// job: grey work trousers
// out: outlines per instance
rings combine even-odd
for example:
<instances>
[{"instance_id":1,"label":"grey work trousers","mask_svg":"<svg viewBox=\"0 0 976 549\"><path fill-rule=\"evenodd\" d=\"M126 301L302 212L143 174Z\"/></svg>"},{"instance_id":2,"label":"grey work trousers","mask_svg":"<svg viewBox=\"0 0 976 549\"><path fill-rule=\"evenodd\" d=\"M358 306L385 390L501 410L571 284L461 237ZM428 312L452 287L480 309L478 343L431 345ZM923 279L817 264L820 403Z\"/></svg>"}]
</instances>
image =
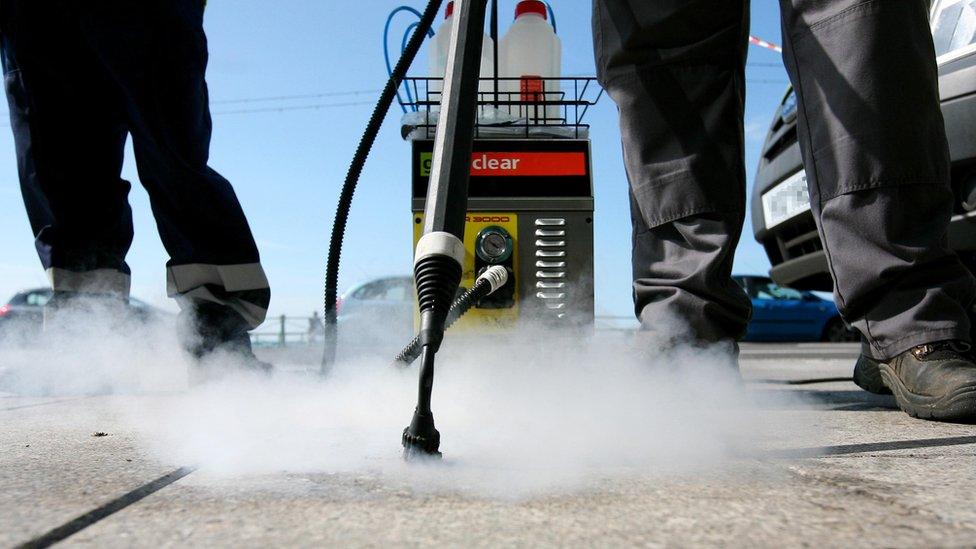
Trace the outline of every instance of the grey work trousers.
<instances>
[{"instance_id":1,"label":"grey work trousers","mask_svg":"<svg viewBox=\"0 0 976 549\"><path fill-rule=\"evenodd\" d=\"M948 339L970 341L968 310L976 293L976 281L947 246L946 232L952 208L947 147L938 94L935 55L924 2L917 0L780 0L785 64L796 92L799 116L799 139L808 178L812 208L835 284L835 297L843 317L865 335L865 353L884 360L919 344ZM645 326L678 316L701 342L735 339L743 335L751 313L749 300L730 278L734 252L741 234L745 205L745 184L743 120L749 10L749 0L594 0L593 21L598 78L618 107L632 206L635 310Z\"/></svg>"}]
</instances>

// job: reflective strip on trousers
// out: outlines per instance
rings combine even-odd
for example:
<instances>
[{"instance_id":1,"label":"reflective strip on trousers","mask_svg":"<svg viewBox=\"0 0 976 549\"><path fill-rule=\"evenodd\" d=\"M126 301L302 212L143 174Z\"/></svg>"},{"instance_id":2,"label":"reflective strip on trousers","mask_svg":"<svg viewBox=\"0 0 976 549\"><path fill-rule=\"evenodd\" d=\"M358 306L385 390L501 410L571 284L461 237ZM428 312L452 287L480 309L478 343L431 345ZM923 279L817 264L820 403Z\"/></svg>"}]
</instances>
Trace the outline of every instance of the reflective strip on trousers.
<instances>
[{"instance_id":1,"label":"reflective strip on trousers","mask_svg":"<svg viewBox=\"0 0 976 549\"><path fill-rule=\"evenodd\" d=\"M131 281L130 275L113 269L99 269L88 271L75 271L53 267L46 270L52 289L59 292L71 292L101 294L113 294L127 297L130 291Z\"/></svg>"},{"instance_id":2,"label":"reflective strip on trousers","mask_svg":"<svg viewBox=\"0 0 976 549\"><path fill-rule=\"evenodd\" d=\"M270 293L268 281L260 263L226 265L191 264L171 266L167 270L167 294L172 297L177 296L222 304L231 308L240 314L252 328L261 324L266 316ZM266 290L256 301L252 292ZM212 289L216 287L224 290L218 295Z\"/></svg>"}]
</instances>

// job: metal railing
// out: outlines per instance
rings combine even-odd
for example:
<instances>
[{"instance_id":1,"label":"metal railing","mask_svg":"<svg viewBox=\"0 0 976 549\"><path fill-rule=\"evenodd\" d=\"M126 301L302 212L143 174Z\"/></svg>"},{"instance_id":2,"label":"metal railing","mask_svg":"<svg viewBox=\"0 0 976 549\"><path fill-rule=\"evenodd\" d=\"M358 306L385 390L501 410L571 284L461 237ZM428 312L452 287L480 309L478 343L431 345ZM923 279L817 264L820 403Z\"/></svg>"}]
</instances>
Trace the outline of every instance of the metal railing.
<instances>
[{"instance_id":1,"label":"metal railing","mask_svg":"<svg viewBox=\"0 0 976 549\"><path fill-rule=\"evenodd\" d=\"M272 347L309 346L323 341L323 326L321 316L293 316L282 315L269 318L261 330L250 333L252 344L256 347ZM602 331L632 330L638 326L638 322L631 316L596 316L594 324L594 329Z\"/></svg>"},{"instance_id":2,"label":"metal railing","mask_svg":"<svg viewBox=\"0 0 976 549\"><path fill-rule=\"evenodd\" d=\"M250 336L253 345L257 347L283 347L291 345L308 345L322 340L324 334L322 321L320 316L314 315L309 317L280 315L269 319L260 331L251 332Z\"/></svg>"},{"instance_id":3,"label":"metal railing","mask_svg":"<svg viewBox=\"0 0 976 549\"><path fill-rule=\"evenodd\" d=\"M581 138L590 126L583 122L589 108L598 102L604 91L593 77L541 78L480 78L478 103L479 115L475 131L475 138L492 137L486 134L489 128L495 129L504 128L528 137L545 130L562 130L566 137ZM437 112L441 100L442 78L420 77L405 78L404 83L411 92L412 100L405 101L403 105L421 114L409 126L425 130L432 138L437 122Z\"/></svg>"}]
</instances>

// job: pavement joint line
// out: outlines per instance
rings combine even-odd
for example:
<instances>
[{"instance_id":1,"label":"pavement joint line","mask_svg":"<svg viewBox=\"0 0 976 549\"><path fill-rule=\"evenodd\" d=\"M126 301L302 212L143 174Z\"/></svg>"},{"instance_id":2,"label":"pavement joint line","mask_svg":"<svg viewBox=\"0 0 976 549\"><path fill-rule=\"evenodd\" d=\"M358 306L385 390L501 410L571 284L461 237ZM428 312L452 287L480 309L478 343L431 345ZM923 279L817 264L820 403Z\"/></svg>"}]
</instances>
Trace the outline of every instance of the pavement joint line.
<instances>
[{"instance_id":1,"label":"pavement joint line","mask_svg":"<svg viewBox=\"0 0 976 549\"><path fill-rule=\"evenodd\" d=\"M37 549L49 547L116 513L194 472L197 467L185 466L176 469L96 508L31 540L16 546L15 549Z\"/></svg>"},{"instance_id":2,"label":"pavement joint line","mask_svg":"<svg viewBox=\"0 0 976 549\"><path fill-rule=\"evenodd\" d=\"M871 443L863 443L817 447L780 450L764 452L765 456L772 459L795 459L825 457L886 451L976 444L976 436L960 436L952 437L908 440Z\"/></svg>"},{"instance_id":3,"label":"pavement joint line","mask_svg":"<svg viewBox=\"0 0 976 549\"><path fill-rule=\"evenodd\" d=\"M820 348L815 347L797 348L770 348L740 347L741 352L757 354L786 354L819 355L829 354L840 355L857 355L860 349L849 349L828 347Z\"/></svg>"},{"instance_id":4,"label":"pavement joint line","mask_svg":"<svg viewBox=\"0 0 976 549\"><path fill-rule=\"evenodd\" d=\"M760 378L754 379L750 379L744 380L748 383L776 384L783 385L804 385L839 382L853 382L853 378L849 377L829 377L825 378L817 378L793 380L773 379Z\"/></svg>"},{"instance_id":5,"label":"pavement joint line","mask_svg":"<svg viewBox=\"0 0 976 549\"><path fill-rule=\"evenodd\" d=\"M740 349L740 355L767 356L788 356L792 357L797 356L803 357L807 356L816 357L834 356L845 357L856 357L860 353L841 350L827 349L823 350L811 349L774 349L768 350Z\"/></svg>"},{"instance_id":6,"label":"pavement joint line","mask_svg":"<svg viewBox=\"0 0 976 549\"><path fill-rule=\"evenodd\" d=\"M854 354L808 354L782 353L764 353L760 354L754 353L740 353L739 358L744 360L757 361L770 361L787 359L794 360L815 360L819 361L832 360L849 360L853 361L857 359L858 355Z\"/></svg>"},{"instance_id":7,"label":"pavement joint line","mask_svg":"<svg viewBox=\"0 0 976 549\"><path fill-rule=\"evenodd\" d=\"M68 402L70 402L92 398L92 396L83 396L72 398L62 399L51 401L36 403L13 406L2 408L0 408L0 412L11 411L28 408L44 406Z\"/></svg>"},{"instance_id":8,"label":"pavement joint line","mask_svg":"<svg viewBox=\"0 0 976 549\"><path fill-rule=\"evenodd\" d=\"M856 412L864 412L868 411L873 412L890 412L894 413L900 411L896 406L888 406L865 403L862 404L854 403L852 404L844 404L832 407L820 409L823 411Z\"/></svg>"}]
</instances>

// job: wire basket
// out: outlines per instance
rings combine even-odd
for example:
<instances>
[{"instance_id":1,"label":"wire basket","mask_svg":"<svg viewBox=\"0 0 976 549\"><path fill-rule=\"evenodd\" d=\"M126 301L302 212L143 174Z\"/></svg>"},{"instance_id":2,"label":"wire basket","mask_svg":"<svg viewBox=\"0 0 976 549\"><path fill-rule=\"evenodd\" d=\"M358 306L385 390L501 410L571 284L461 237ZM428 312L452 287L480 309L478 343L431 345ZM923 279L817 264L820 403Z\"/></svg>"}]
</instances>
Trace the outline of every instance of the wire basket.
<instances>
[{"instance_id":1,"label":"wire basket","mask_svg":"<svg viewBox=\"0 0 976 549\"><path fill-rule=\"evenodd\" d=\"M475 132L475 138L566 138L579 139L588 137L589 125L583 122L590 106L596 105L604 92L594 77L568 77L564 78L481 78L479 83L478 116ZM402 104L408 109L402 123L403 137L407 139L432 139L437 123L442 93L443 78L411 77L405 79L406 97Z\"/></svg>"}]
</instances>

